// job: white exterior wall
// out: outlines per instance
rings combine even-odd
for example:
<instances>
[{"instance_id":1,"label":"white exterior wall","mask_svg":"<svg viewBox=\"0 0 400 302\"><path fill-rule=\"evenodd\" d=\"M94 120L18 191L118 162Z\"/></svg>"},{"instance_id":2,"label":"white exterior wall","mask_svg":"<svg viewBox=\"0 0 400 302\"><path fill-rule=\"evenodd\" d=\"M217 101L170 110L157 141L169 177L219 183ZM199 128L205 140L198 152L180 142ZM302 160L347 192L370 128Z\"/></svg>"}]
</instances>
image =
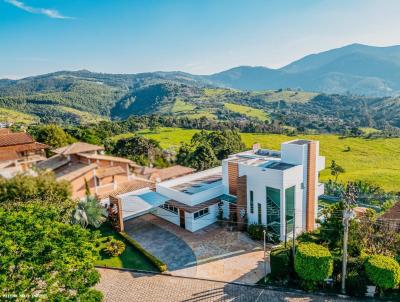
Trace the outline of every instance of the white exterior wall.
<instances>
[{"instance_id":1,"label":"white exterior wall","mask_svg":"<svg viewBox=\"0 0 400 302\"><path fill-rule=\"evenodd\" d=\"M213 187L197 193L193 194L189 194L173 189L174 186L184 183L189 182L208 175L213 175L221 171L222 167L217 167L212 169L174 179L156 184L156 191L161 194L179 202L183 203L189 206L194 206L205 201L218 197L224 193L224 188L223 181L221 181Z\"/></svg>"},{"instance_id":2,"label":"white exterior wall","mask_svg":"<svg viewBox=\"0 0 400 302\"><path fill-rule=\"evenodd\" d=\"M176 214L170 211L168 211L159 207L156 207L151 213L174 224L179 226L180 224L179 214Z\"/></svg>"},{"instance_id":3,"label":"white exterior wall","mask_svg":"<svg viewBox=\"0 0 400 302\"><path fill-rule=\"evenodd\" d=\"M262 204L261 205L262 213L261 218L263 224L266 224L266 186L271 187L282 190L283 184L283 175L282 171L278 170L268 169L261 169L260 167L254 166L243 165L239 164L239 176L247 175L247 206L248 210L247 213L248 223L258 223L258 203ZM251 189L253 191L254 203L254 212L252 215L250 212L250 193Z\"/></svg>"},{"instance_id":4,"label":"white exterior wall","mask_svg":"<svg viewBox=\"0 0 400 302\"><path fill-rule=\"evenodd\" d=\"M194 217L194 213L189 213L185 212L185 228L189 231L194 232L216 222L217 221L218 209L218 204L214 204L216 205L209 206L209 214L206 215L195 220Z\"/></svg>"}]
</instances>

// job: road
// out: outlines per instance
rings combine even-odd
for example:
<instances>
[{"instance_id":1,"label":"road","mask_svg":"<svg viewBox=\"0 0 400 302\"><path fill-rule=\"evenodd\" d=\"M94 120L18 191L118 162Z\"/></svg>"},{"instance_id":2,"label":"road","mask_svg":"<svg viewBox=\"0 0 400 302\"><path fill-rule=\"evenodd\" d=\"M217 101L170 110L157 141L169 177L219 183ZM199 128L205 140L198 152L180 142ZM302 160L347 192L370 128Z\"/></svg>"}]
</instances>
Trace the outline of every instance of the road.
<instances>
[{"instance_id":1,"label":"road","mask_svg":"<svg viewBox=\"0 0 400 302\"><path fill-rule=\"evenodd\" d=\"M126 301L133 302L205 302L262 302L266 301L271 302L279 301L296 302L305 302L310 301L317 302L330 301L334 302L351 301L350 299L342 299L334 297L314 295L301 293L295 293L264 289L256 287L221 282L201 280L164 275L154 274L137 273L108 269L98 269L101 274L101 282L95 287L104 293L105 300L111 302L122 302Z\"/></svg>"}]
</instances>

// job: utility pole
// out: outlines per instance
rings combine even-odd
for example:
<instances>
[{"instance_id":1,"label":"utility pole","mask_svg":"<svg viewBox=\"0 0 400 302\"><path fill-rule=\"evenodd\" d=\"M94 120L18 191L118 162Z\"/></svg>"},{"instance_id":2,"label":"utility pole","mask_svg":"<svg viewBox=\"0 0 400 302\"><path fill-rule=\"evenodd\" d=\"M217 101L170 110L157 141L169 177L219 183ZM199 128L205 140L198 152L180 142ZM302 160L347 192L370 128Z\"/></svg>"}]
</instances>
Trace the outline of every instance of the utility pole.
<instances>
[{"instance_id":1,"label":"utility pole","mask_svg":"<svg viewBox=\"0 0 400 302\"><path fill-rule=\"evenodd\" d=\"M264 272L265 278L264 276L264 281L266 281L267 270L266 257L266 231L264 228L263 232L263 236L264 250Z\"/></svg>"},{"instance_id":2,"label":"utility pole","mask_svg":"<svg viewBox=\"0 0 400 302\"><path fill-rule=\"evenodd\" d=\"M349 223L349 222L352 217L352 211L350 210L344 210L343 215L344 234L343 239L343 252L342 271L341 290L342 294L345 294L346 290L345 288L345 284L347 268L348 239Z\"/></svg>"},{"instance_id":3,"label":"utility pole","mask_svg":"<svg viewBox=\"0 0 400 302\"><path fill-rule=\"evenodd\" d=\"M295 242L296 238L296 222L295 218L296 214L295 207L293 210L293 237L292 235L293 239L292 249L293 259L293 265L295 262L295 256L296 258L295 254L296 250L295 246L296 240Z\"/></svg>"},{"instance_id":4,"label":"utility pole","mask_svg":"<svg viewBox=\"0 0 400 302\"><path fill-rule=\"evenodd\" d=\"M352 208L356 205L357 193L353 185L350 181L347 185L346 191L342 194L343 204L344 204L343 219L344 230L343 243L343 252L342 271L341 290L342 294L346 294L346 282L347 260L348 239L349 223L350 219L352 219L354 215Z\"/></svg>"}]
</instances>

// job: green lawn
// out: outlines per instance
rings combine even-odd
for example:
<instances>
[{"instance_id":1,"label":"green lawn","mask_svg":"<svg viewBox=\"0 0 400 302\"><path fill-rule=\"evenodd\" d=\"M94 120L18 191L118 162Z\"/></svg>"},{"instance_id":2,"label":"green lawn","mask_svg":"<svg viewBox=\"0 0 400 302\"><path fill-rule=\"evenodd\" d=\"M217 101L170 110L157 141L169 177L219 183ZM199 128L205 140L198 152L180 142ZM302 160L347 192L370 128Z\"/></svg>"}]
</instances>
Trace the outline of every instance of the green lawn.
<instances>
[{"instance_id":1,"label":"green lawn","mask_svg":"<svg viewBox=\"0 0 400 302\"><path fill-rule=\"evenodd\" d=\"M172 113L178 113L190 111L196 109L194 108L196 107L191 104L184 102L182 99L178 98L177 98L174 103L171 110Z\"/></svg>"},{"instance_id":2,"label":"green lawn","mask_svg":"<svg viewBox=\"0 0 400 302\"><path fill-rule=\"evenodd\" d=\"M254 108L247 106L240 105L229 103L225 103L224 106L225 109L242 114L246 116L256 118L262 121L264 121L268 119L268 117L267 113L262 110Z\"/></svg>"},{"instance_id":3,"label":"green lawn","mask_svg":"<svg viewBox=\"0 0 400 302\"><path fill-rule=\"evenodd\" d=\"M346 169L346 173L342 174L339 178L340 181L354 180L362 180L370 182L380 186L384 189L390 191L400 191L400 138L387 139L381 138L377 139L347 138L341 139L339 136L326 134L322 135L301 135L296 137L276 134L264 134L242 133L242 138L245 143L247 148L251 148L252 144L259 142L263 148L279 149L282 142L299 138L320 140L320 151L321 155L326 156L326 165L329 166L331 160L335 160ZM145 130L138 133L158 140L163 148L173 147L177 149L181 142L189 142L193 134L200 130L172 128L162 128L158 133L152 133ZM321 180L325 180L330 179L329 170L327 169L321 172ZM347 147L350 147L350 151L346 152Z\"/></svg>"},{"instance_id":4,"label":"green lawn","mask_svg":"<svg viewBox=\"0 0 400 302\"><path fill-rule=\"evenodd\" d=\"M117 232L112 229L108 223L104 223L100 228L101 235L105 237L107 236L111 236L116 239L122 241L126 244L126 248L124 252L120 256L114 257L109 256L101 252L100 255L100 259L96 261L96 265L112 267L121 268L126 268L142 270L151 271L159 271L145 256L132 246L121 236Z\"/></svg>"}]
</instances>

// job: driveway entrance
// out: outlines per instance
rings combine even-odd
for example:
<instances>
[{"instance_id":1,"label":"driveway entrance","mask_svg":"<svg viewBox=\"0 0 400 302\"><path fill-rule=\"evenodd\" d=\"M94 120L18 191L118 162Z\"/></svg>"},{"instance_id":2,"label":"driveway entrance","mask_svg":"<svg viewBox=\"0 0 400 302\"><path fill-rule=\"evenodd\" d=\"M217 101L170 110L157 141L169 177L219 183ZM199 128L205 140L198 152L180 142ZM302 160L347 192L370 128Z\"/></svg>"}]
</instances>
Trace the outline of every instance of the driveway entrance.
<instances>
[{"instance_id":1,"label":"driveway entrance","mask_svg":"<svg viewBox=\"0 0 400 302\"><path fill-rule=\"evenodd\" d=\"M185 276L230 282L234 281L254 284L264 276L265 272L263 247L260 243L252 240L245 233L228 231L227 229L214 224L194 233L190 232L151 214L145 215L125 222L125 231L143 246L147 250L166 263L171 274L178 276ZM269 272L269 266L267 262L267 272Z\"/></svg>"}]
</instances>

